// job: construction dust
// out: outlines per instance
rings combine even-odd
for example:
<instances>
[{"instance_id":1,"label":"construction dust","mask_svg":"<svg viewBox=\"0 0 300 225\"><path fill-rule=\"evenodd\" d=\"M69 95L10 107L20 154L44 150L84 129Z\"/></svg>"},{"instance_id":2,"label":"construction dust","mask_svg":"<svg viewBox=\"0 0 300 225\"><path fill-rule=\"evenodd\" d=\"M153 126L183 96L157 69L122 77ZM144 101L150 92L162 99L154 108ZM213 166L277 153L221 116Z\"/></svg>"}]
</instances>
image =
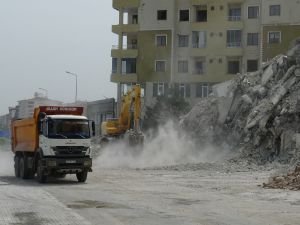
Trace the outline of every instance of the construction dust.
<instances>
[{"instance_id":1,"label":"construction dust","mask_svg":"<svg viewBox=\"0 0 300 225\"><path fill-rule=\"evenodd\" d=\"M226 143L233 149L238 149L241 153L240 157L245 158L259 164L276 161L283 163L295 164L300 158L300 88L300 40L296 40L295 44L287 54L277 56L269 62L262 64L261 69L255 72L237 75L233 80L218 84L213 87L213 96L201 100L181 121L182 127L191 135L208 142L222 144Z\"/></svg>"},{"instance_id":2,"label":"construction dust","mask_svg":"<svg viewBox=\"0 0 300 225\"><path fill-rule=\"evenodd\" d=\"M94 165L97 167L114 168L136 168L157 167L190 163L209 162L216 162L221 161L230 157L229 151L224 145L221 149L217 146L207 145L202 145L198 142L195 141L182 131L179 125L170 121L163 125L155 132L150 132L145 135L145 142L143 147L138 147L135 149L131 147L126 147L123 142L110 144L106 147L100 150L99 154L94 161Z\"/></svg>"},{"instance_id":3,"label":"construction dust","mask_svg":"<svg viewBox=\"0 0 300 225\"><path fill-rule=\"evenodd\" d=\"M11 175L12 175L14 174L13 167L14 169L13 160L14 155L13 154L10 150L10 146L6 145L0 145L0 151L1 155L0 160L0 174Z\"/></svg>"},{"instance_id":4,"label":"construction dust","mask_svg":"<svg viewBox=\"0 0 300 225\"><path fill-rule=\"evenodd\" d=\"M99 154L95 161L96 166L105 167L128 167L133 168L160 167L190 163L208 163L232 159L228 162L247 162L259 165L265 165L269 163L283 163L296 166L300 159L300 54L300 40L296 40L286 55L279 55L268 62L262 64L259 71L238 75L233 79L213 86L213 94L207 98L201 99L181 120L179 124L168 122L160 127L157 132L146 134L143 149L134 149L124 146L124 142L116 143L100 149Z\"/></svg>"}]
</instances>

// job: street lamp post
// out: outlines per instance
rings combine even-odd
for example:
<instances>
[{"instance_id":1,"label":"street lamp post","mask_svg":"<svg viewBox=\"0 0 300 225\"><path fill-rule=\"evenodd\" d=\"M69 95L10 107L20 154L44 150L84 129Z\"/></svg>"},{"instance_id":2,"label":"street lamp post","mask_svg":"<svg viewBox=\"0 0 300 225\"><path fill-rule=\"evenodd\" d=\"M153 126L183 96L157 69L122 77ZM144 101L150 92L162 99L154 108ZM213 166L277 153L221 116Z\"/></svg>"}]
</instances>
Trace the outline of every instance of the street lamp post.
<instances>
[{"instance_id":1,"label":"street lamp post","mask_svg":"<svg viewBox=\"0 0 300 225\"><path fill-rule=\"evenodd\" d=\"M67 71L65 71L66 73L71 75L75 77L76 81L76 86L75 99L75 104L77 101L77 79L78 75L74 73Z\"/></svg>"},{"instance_id":2,"label":"street lamp post","mask_svg":"<svg viewBox=\"0 0 300 225\"><path fill-rule=\"evenodd\" d=\"M41 90L45 91L46 95L45 93L47 99L48 97L48 90L43 88L38 88Z\"/></svg>"}]
</instances>

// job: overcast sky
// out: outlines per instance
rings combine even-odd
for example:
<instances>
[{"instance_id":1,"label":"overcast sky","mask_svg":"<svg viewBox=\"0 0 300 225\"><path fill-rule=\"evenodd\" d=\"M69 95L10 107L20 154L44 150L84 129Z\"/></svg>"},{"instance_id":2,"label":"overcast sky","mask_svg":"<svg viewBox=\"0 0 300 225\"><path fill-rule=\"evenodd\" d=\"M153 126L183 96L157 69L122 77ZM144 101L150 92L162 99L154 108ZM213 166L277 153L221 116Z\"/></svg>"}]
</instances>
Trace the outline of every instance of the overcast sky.
<instances>
[{"instance_id":1,"label":"overcast sky","mask_svg":"<svg viewBox=\"0 0 300 225\"><path fill-rule=\"evenodd\" d=\"M47 89L49 98L66 102L74 102L75 94L75 78L65 73L66 70L78 74L78 99L91 101L101 99L105 97L116 97L116 84L110 83L111 63L110 52L111 46L117 44L117 36L111 33L111 24L117 24L118 18L117 10L112 9L112 0L0 0L0 115L7 114L9 106L15 106L18 100L33 98L34 92L46 93L38 88Z\"/></svg>"}]
</instances>

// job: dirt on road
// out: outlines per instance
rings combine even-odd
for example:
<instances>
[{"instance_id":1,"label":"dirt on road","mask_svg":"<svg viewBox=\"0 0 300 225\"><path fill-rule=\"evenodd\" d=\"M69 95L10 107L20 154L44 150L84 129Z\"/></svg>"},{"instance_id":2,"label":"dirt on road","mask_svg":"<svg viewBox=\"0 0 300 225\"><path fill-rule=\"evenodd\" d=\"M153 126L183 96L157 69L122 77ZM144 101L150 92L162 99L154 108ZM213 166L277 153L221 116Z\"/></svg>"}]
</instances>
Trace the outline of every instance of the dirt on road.
<instances>
[{"instance_id":1,"label":"dirt on road","mask_svg":"<svg viewBox=\"0 0 300 225\"><path fill-rule=\"evenodd\" d=\"M280 165L274 164L267 166L260 167L243 162L231 162L221 163L214 162L190 163L165 166L130 168L126 167L106 168L98 164L94 165L93 172L89 174L87 183L79 185L74 175L69 175L64 179L52 179L45 185L38 184L35 180L22 180L14 178L12 163L12 154L7 151L0 151L1 170L0 175L0 195L6 210L1 212L3 213L11 211L4 224L28 224L28 220L17 217L17 210L23 209L18 213L34 212L37 218L38 224L61 224L74 224L75 220L95 225L182 225L298 225L300 220L300 193L296 191L265 189L260 185L276 174L285 173L286 169Z\"/></svg>"}]
</instances>

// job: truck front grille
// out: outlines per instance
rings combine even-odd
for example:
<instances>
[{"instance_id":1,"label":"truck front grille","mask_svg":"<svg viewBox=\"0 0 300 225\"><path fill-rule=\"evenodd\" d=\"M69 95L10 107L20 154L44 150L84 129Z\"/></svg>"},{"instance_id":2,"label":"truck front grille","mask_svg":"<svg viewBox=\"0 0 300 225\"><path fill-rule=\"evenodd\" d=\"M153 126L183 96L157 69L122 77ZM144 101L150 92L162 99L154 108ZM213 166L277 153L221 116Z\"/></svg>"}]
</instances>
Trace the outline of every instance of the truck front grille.
<instances>
[{"instance_id":1,"label":"truck front grille","mask_svg":"<svg viewBox=\"0 0 300 225\"><path fill-rule=\"evenodd\" d=\"M88 147L80 146L57 146L53 148L54 151L56 156L63 157L81 157L85 156L88 149Z\"/></svg>"}]
</instances>

